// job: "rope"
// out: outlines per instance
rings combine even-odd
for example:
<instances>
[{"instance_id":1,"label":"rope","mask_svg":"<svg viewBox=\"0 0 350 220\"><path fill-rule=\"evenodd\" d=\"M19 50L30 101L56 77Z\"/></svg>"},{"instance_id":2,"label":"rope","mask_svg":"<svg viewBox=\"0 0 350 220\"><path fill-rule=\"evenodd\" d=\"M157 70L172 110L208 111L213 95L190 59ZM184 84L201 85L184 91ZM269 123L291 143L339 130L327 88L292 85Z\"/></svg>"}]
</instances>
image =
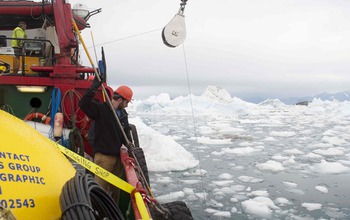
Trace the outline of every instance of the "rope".
<instances>
[{"instance_id":1,"label":"rope","mask_svg":"<svg viewBox=\"0 0 350 220\"><path fill-rule=\"evenodd\" d=\"M15 115L13 110L11 106L6 104L2 106L1 107L0 109L9 113L12 115Z\"/></svg>"},{"instance_id":2,"label":"rope","mask_svg":"<svg viewBox=\"0 0 350 220\"><path fill-rule=\"evenodd\" d=\"M193 121L194 133L196 142L197 152L197 156L199 161L199 165L198 166L200 171L200 175L202 187L202 189L204 193L204 197L202 202L205 203L206 199L207 201L206 194L206 193L204 185L204 179L201 170L201 158L199 152L200 152L198 142L198 138L196 128L196 123L194 114L194 110L192 96L191 87L190 83L188 70L187 61L184 44L183 45L183 52L185 65L187 80L188 87L190 100L191 109L192 121Z\"/></svg>"},{"instance_id":3,"label":"rope","mask_svg":"<svg viewBox=\"0 0 350 220\"><path fill-rule=\"evenodd\" d=\"M164 28L160 28L158 29L152 30L145 32L133 35L132 35L125 37L110 41L105 42L100 44L96 44L95 46L101 46L107 44L113 43L119 41L125 40L131 38L132 38L146 34L152 33L163 29ZM91 48L93 47L88 47Z\"/></svg>"},{"instance_id":4,"label":"rope","mask_svg":"<svg viewBox=\"0 0 350 220\"><path fill-rule=\"evenodd\" d=\"M60 197L60 206L62 211L61 220L71 220L82 219L87 220L104 219L123 220L124 218L122 214L117 205L104 189L95 182L91 174L84 174L77 172L75 176L66 182L62 189Z\"/></svg>"},{"instance_id":5,"label":"rope","mask_svg":"<svg viewBox=\"0 0 350 220\"><path fill-rule=\"evenodd\" d=\"M78 106L78 103L81 98L81 94L75 90L69 90L67 91L66 91L62 98L62 112L66 118L74 124L77 123L81 123L84 119L84 117L78 120L76 120L78 119L74 116L79 115L78 113L80 109L79 106L76 110L72 110L74 106ZM72 111L70 115L69 113L68 115L65 103L66 98L69 93L69 100L71 104ZM74 104L73 101L74 97L72 95L74 94L75 96L77 101Z\"/></svg>"},{"instance_id":6,"label":"rope","mask_svg":"<svg viewBox=\"0 0 350 220\"><path fill-rule=\"evenodd\" d=\"M69 148L74 152L80 155L80 156L84 156L84 142L81 133L78 129L79 128L75 127L70 131L69 136Z\"/></svg>"}]
</instances>

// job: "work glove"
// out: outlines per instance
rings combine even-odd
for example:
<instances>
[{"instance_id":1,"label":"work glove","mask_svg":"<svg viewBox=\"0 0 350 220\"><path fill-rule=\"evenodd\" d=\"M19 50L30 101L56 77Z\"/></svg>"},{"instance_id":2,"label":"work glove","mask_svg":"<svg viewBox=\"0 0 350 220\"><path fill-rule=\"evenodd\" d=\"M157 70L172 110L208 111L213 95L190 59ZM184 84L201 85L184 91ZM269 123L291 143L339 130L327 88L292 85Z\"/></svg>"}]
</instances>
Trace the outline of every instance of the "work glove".
<instances>
[{"instance_id":1,"label":"work glove","mask_svg":"<svg viewBox=\"0 0 350 220\"><path fill-rule=\"evenodd\" d=\"M100 82L96 76L95 77L90 88L94 91L97 91L98 89L101 85L103 83L102 78Z\"/></svg>"}]
</instances>

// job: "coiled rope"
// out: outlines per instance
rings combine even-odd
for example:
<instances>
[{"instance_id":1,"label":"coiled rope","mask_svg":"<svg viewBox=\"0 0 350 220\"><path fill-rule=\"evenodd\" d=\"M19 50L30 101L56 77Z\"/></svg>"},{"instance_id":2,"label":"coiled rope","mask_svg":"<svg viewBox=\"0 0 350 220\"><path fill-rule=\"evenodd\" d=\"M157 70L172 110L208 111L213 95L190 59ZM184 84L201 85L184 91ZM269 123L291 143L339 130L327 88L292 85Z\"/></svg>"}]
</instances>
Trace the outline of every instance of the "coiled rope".
<instances>
[{"instance_id":1,"label":"coiled rope","mask_svg":"<svg viewBox=\"0 0 350 220\"><path fill-rule=\"evenodd\" d=\"M79 128L75 127L70 131L69 136L69 148L74 152L80 155L80 156L84 156L84 151L85 153L84 146L84 142L81 133L78 129Z\"/></svg>"},{"instance_id":2,"label":"coiled rope","mask_svg":"<svg viewBox=\"0 0 350 220\"><path fill-rule=\"evenodd\" d=\"M66 182L62 189L60 197L60 206L62 211L61 220L87 220L104 219L123 220L124 218L122 214L117 205L104 189L95 182L91 174L84 174L77 172L75 176Z\"/></svg>"}]
</instances>

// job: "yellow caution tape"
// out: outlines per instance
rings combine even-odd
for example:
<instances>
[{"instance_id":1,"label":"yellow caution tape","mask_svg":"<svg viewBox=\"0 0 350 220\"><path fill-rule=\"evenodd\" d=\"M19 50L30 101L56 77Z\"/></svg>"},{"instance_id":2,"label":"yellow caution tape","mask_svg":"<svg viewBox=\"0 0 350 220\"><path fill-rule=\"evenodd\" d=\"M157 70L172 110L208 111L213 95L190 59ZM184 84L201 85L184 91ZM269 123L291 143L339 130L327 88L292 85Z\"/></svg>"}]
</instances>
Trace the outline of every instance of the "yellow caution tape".
<instances>
[{"instance_id":1,"label":"yellow caution tape","mask_svg":"<svg viewBox=\"0 0 350 220\"><path fill-rule=\"evenodd\" d=\"M56 143L56 145L60 151L73 160L93 173L101 178L117 187L130 194L135 190L135 187L113 174L89 160L64 147ZM150 219L148 212L143 199L140 193L139 192L135 192L134 197L135 195L136 204L141 215L142 219L146 220Z\"/></svg>"},{"instance_id":2,"label":"yellow caution tape","mask_svg":"<svg viewBox=\"0 0 350 220\"><path fill-rule=\"evenodd\" d=\"M101 178L117 187L130 194L135 188L135 187L130 184L122 179L118 177L101 167L97 165L91 161L85 158L66 148L56 143L56 145L61 151L63 153L67 156L81 165L93 173Z\"/></svg>"},{"instance_id":3,"label":"yellow caution tape","mask_svg":"<svg viewBox=\"0 0 350 220\"><path fill-rule=\"evenodd\" d=\"M138 192L136 192L134 196L135 196L136 204L140 213L141 217L142 220L149 220L150 218L148 214L148 212L143 200L143 199L140 193Z\"/></svg>"}]
</instances>

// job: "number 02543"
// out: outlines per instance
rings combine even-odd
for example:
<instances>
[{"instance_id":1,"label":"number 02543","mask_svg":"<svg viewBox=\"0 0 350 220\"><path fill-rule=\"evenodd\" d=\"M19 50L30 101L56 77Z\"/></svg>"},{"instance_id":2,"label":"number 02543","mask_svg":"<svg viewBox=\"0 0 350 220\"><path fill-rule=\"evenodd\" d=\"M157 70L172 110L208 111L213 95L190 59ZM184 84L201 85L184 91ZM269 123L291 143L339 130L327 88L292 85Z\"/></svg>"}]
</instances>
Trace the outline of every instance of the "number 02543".
<instances>
[{"instance_id":1,"label":"number 02543","mask_svg":"<svg viewBox=\"0 0 350 220\"><path fill-rule=\"evenodd\" d=\"M0 199L0 205L5 208L11 208L9 209L18 208L34 208L35 206L35 204L34 199L5 199L7 200L2 199L1 201Z\"/></svg>"}]
</instances>

